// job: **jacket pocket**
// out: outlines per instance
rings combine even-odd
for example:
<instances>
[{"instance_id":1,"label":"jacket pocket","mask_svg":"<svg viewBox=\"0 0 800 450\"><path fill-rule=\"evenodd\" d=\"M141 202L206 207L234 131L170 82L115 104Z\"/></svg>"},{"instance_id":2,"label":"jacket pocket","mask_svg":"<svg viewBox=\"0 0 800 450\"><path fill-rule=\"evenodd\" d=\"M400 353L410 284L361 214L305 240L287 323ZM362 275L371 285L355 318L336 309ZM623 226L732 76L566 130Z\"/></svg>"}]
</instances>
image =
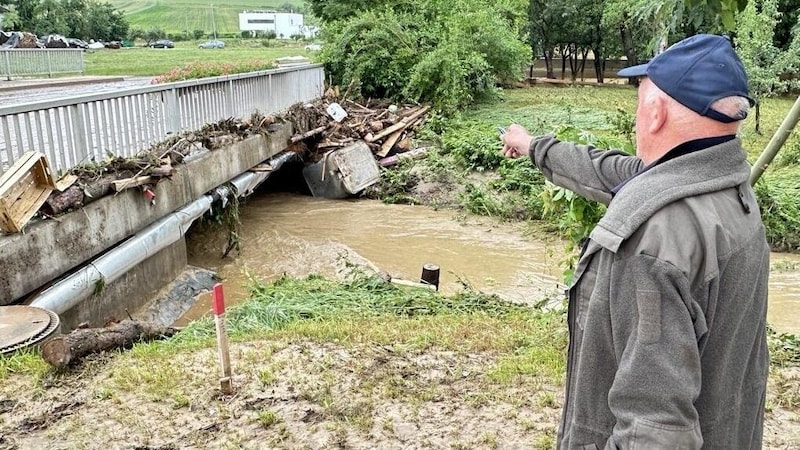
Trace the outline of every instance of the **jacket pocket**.
<instances>
[{"instance_id":1,"label":"jacket pocket","mask_svg":"<svg viewBox=\"0 0 800 450\"><path fill-rule=\"evenodd\" d=\"M631 444L630 450L670 449L681 450L689 450L700 449L703 443L703 439L699 427L699 423L691 426L674 426L661 424L642 419L635 421L634 435Z\"/></svg>"},{"instance_id":2,"label":"jacket pocket","mask_svg":"<svg viewBox=\"0 0 800 450\"><path fill-rule=\"evenodd\" d=\"M597 277L597 269L594 264L591 264L584 270L574 288L576 295L576 318L577 324L581 330L584 330L588 314L589 305L596 285Z\"/></svg>"}]
</instances>

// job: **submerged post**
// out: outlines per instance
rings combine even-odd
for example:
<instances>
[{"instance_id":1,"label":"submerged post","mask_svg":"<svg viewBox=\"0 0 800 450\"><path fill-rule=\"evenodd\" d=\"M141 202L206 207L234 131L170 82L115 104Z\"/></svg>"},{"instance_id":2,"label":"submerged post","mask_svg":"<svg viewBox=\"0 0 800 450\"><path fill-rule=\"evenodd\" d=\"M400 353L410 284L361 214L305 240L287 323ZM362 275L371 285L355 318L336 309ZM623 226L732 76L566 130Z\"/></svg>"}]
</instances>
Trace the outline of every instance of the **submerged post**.
<instances>
[{"instance_id":1,"label":"submerged post","mask_svg":"<svg viewBox=\"0 0 800 450\"><path fill-rule=\"evenodd\" d=\"M434 286L438 292L439 284L440 272L440 268L438 265L431 263L427 263L423 265L421 277L421 283Z\"/></svg>"},{"instance_id":2,"label":"submerged post","mask_svg":"<svg viewBox=\"0 0 800 450\"><path fill-rule=\"evenodd\" d=\"M213 286L213 310L215 318L216 331L220 366L222 375L220 379L220 387L223 394L231 394L233 390L232 385L228 340L225 326L224 317L225 308L224 303L223 285L220 282Z\"/></svg>"}]
</instances>

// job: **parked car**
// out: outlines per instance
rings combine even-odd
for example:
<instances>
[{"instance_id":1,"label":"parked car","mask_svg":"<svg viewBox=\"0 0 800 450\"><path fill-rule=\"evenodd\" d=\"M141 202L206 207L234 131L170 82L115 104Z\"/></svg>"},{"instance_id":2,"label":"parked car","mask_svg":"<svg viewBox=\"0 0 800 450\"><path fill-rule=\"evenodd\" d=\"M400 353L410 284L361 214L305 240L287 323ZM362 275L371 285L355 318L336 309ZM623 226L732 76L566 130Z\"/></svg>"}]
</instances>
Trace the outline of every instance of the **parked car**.
<instances>
[{"instance_id":1,"label":"parked car","mask_svg":"<svg viewBox=\"0 0 800 450\"><path fill-rule=\"evenodd\" d=\"M320 43L313 43L306 45L305 48L306 51L318 51L322 49L322 44Z\"/></svg>"},{"instance_id":2,"label":"parked car","mask_svg":"<svg viewBox=\"0 0 800 450\"><path fill-rule=\"evenodd\" d=\"M161 39L163 40L159 40L149 43L148 46L152 48L174 48L174 44L173 41L166 39Z\"/></svg>"},{"instance_id":3,"label":"parked car","mask_svg":"<svg viewBox=\"0 0 800 450\"><path fill-rule=\"evenodd\" d=\"M209 40L198 45L198 48L208 49L211 48L225 48L225 44L223 41L217 40Z\"/></svg>"}]
</instances>

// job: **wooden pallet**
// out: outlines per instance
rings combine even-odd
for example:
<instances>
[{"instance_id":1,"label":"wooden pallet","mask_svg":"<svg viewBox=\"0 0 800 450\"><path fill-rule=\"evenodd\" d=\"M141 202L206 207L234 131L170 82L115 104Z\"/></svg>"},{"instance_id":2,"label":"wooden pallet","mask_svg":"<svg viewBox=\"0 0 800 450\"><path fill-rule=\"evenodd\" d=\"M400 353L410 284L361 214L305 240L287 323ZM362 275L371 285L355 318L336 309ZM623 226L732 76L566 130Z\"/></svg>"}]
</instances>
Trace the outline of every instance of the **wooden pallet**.
<instances>
[{"instance_id":1,"label":"wooden pallet","mask_svg":"<svg viewBox=\"0 0 800 450\"><path fill-rule=\"evenodd\" d=\"M26 152L15 162L13 166L0 177L0 230L9 233L20 233L30 219L39 209L56 187L56 182L50 170L45 156L38 152Z\"/></svg>"}]
</instances>

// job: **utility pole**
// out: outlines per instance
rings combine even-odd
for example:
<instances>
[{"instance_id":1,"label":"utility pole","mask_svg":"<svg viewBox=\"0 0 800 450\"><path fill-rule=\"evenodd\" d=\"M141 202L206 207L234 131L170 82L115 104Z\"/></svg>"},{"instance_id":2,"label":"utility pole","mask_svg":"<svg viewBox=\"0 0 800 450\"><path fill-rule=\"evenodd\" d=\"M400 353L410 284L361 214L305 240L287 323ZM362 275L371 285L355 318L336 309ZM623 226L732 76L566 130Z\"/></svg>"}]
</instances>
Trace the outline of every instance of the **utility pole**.
<instances>
[{"instance_id":1,"label":"utility pole","mask_svg":"<svg viewBox=\"0 0 800 450\"><path fill-rule=\"evenodd\" d=\"M217 35L215 22L214 7L212 3L211 6L211 14L212 22L213 34L213 38L216 42L217 38Z\"/></svg>"}]
</instances>

